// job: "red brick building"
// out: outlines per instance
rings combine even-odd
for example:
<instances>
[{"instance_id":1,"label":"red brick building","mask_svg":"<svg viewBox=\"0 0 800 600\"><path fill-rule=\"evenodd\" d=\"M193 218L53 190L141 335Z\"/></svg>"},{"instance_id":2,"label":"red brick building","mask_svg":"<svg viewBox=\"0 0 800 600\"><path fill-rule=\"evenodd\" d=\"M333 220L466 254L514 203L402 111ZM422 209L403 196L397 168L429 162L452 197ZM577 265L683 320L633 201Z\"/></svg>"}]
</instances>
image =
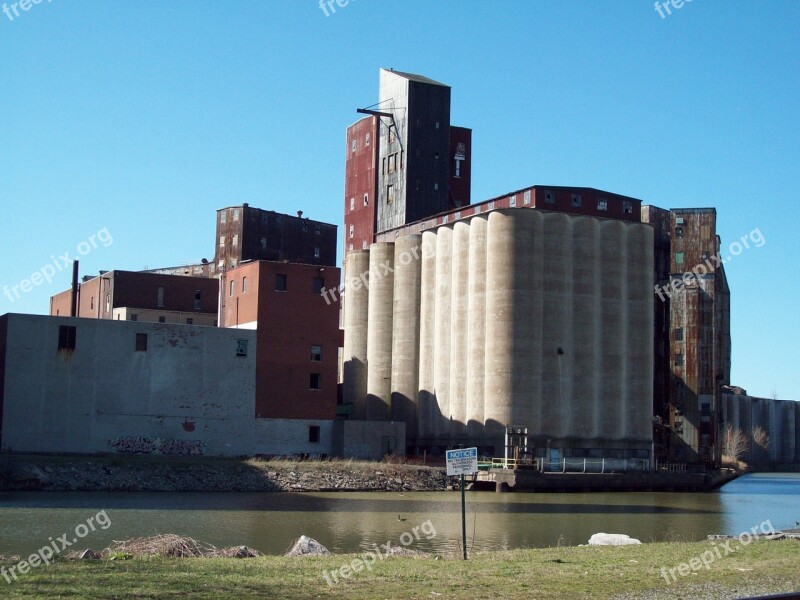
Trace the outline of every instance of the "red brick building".
<instances>
[{"instance_id":1,"label":"red brick building","mask_svg":"<svg viewBox=\"0 0 800 600\"><path fill-rule=\"evenodd\" d=\"M217 279L114 270L84 280L78 288L77 317L101 319L123 320L215 326L217 319L218 297L218 284ZM70 316L72 293L71 289L51 297L50 316Z\"/></svg>"},{"instance_id":2,"label":"red brick building","mask_svg":"<svg viewBox=\"0 0 800 600\"><path fill-rule=\"evenodd\" d=\"M221 327L257 329L256 388L256 417L282 419L335 419L338 388L338 357L341 340L337 303L326 302L321 295L322 288L339 288L340 270L334 267L270 261L254 261L240 264L224 273L221 280Z\"/></svg>"}]
</instances>

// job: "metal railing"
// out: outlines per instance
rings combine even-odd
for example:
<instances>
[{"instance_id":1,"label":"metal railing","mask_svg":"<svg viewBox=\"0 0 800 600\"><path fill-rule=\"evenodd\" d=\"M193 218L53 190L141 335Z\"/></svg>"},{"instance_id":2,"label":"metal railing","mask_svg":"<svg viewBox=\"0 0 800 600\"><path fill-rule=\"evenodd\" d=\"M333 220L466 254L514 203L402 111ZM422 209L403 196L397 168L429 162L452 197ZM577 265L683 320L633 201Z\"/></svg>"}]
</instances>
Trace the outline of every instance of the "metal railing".
<instances>
[{"instance_id":1,"label":"metal railing","mask_svg":"<svg viewBox=\"0 0 800 600\"><path fill-rule=\"evenodd\" d=\"M636 472L650 472L650 466L649 459L622 458L603 458L599 459L581 458L569 458L553 459L537 458L520 461L515 459L493 458L490 463L486 461L479 462L479 469L507 469L514 470L521 467L530 468L543 473L561 473L602 474Z\"/></svg>"}]
</instances>

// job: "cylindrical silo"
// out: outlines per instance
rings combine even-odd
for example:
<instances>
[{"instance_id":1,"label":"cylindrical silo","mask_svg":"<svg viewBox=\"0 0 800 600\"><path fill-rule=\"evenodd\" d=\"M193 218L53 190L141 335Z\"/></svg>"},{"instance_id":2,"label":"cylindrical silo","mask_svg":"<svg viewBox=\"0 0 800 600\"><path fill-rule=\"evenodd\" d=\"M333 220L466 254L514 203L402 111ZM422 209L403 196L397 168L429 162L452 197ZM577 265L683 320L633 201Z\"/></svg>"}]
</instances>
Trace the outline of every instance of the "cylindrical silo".
<instances>
[{"instance_id":1,"label":"cylindrical silo","mask_svg":"<svg viewBox=\"0 0 800 600\"><path fill-rule=\"evenodd\" d=\"M428 445L435 435L435 427L438 417L438 408L434 388L434 380L436 297L436 233L429 231L422 233L422 257L420 303L420 341L419 360L418 445Z\"/></svg>"},{"instance_id":2,"label":"cylindrical silo","mask_svg":"<svg viewBox=\"0 0 800 600\"><path fill-rule=\"evenodd\" d=\"M420 336L420 304L422 253L422 235L409 235L397 239L395 243L394 266L394 315L393 319L391 412L392 420L405 422L407 442L412 449L416 445Z\"/></svg>"},{"instance_id":3,"label":"cylindrical silo","mask_svg":"<svg viewBox=\"0 0 800 600\"><path fill-rule=\"evenodd\" d=\"M436 242L436 293L434 347L435 351L434 366L434 389L441 417L437 422L436 433L440 438L449 439L450 433L451 408L450 401L451 347L452 274L453 230L451 226L442 226L437 229Z\"/></svg>"},{"instance_id":4,"label":"cylindrical silo","mask_svg":"<svg viewBox=\"0 0 800 600\"><path fill-rule=\"evenodd\" d=\"M451 335L450 346L450 390L451 436L462 439L466 432L467 416L466 412L467 380L467 348L469 343L468 334L468 295L470 274L469 255L469 223L461 221L454 224L453 229L452 272L450 324Z\"/></svg>"},{"instance_id":5,"label":"cylindrical silo","mask_svg":"<svg viewBox=\"0 0 800 600\"><path fill-rule=\"evenodd\" d=\"M601 251L603 270L600 301L602 307L601 317L602 321L601 336L603 349L602 360L602 379L601 396L603 407L600 423L601 436L606 440L620 440L624 438L627 417L624 408L627 402L625 385L628 366L625 361L628 357L626 349L627 327L627 286L625 261L627 257L625 224L617 220L604 220L601 224Z\"/></svg>"},{"instance_id":6,"label":"cylindrical silo","mask_svg":"<svg viewBox=\"0 0 800 600\"><path fill-rule=\"evenodd\" d=\"M511 424L512 370L512 343L514 323L514 242L515 230L512 216L506 211L496 211L488 213L487 239L486 279L485 387L485 401L484 408L486 437L494 441L496 451L502 452L502 444L505 428Z\"/></svg>"},{"instance_id":7,"label":"cylindrical silo","mask_svg":"<svg viewBox=\"0 0 800 600\"><path fill-rule=\"evenodd\" d=\"M508 214L514 222L513 257L513 320L511 354L511 366L512 380L510 424L519 427L530 427L534 421L534 413L538 413L534 406L538 401L539 386L538 365L534 363L535 350L538 345L538 332L542 326L537 320L534 308L536 297L538 293L535 270L536 258L533 250L541 215L536 211L525 209L511 209Z\"/></svg>"},{"instance_id":8,"label":"cylindrical silo","mask_svg":"<svg viewBox=\"0 0 800 600\"><path fill-rule=\"evenodd\" d=\"M486 318L487 238L487 218L483 216L476 216L469 221L469 280L466 294L467 328L467 361L464 375L466 379L466 405L467 433L470 438L475 439L482 437L484 432L484 405Z\"/></svg>"},{"instance_id":9,"label":"cylindrical silo","mask_svg":"<svg viewBox=\"0 0 800 600\"><path fill-rule=\"evenodd\" d=\"M365 284L369 271L369 250L349 252L345 265L344 284L345 292L343 296L344 308L343 388L343 403L353 405L353 419L364 419L366 414L367 380L368 297L368 289Z\"/></svg>"},{"instance_id":10,"label":"cylindrical silo","mask_svg":"<svg viewBox=\"0 0 800 600\"><path fill-rule=\"evenodd\" d=\"M392 360L393 310L394 280L394 243L373 243L370 248L369 293L368 319L369 325L367 343L367 391L366 420L387 420L390 416Z\"/></svg>"},{"instance_id":11,"label":"cylindrical silo","mask_svg":"<svg viewBox=\"0 0 800 600\"><path fill-rule=\"evenodd\" d=\"M601 375L600 367L602 347L600 332L601 323L599 314L602 267L600 259L600 219L592 217L582 216L575 218L573 226L573 299L571 320L572 340L569 347L569 356L573 366L574 380L571 410L573 417L572 435L588 441L599 439L598 422L603 410L599 394Z\"/></svg>"},{"instance_id":12,"label":"cylindrical silo","mask_svg":"<svg viewBox=\"0 0 800 600\"><path fill-rule=\"evenodd\" d=\"M570 216L559 213L548 213L544 216L543 231L544 244L543 251L544 304L542 322L542 376L541 421L537 423L539 435L560 439L568 436L573 416L571 411L573 366L575 348L571 338L572 300L572 233Z\"/></svg>"},{"instance_id":13,"label":"cylindrical silo","mask_svg":"<svg viewBox=\"0 0 800 600\"><path fill-rule=\"evenodd\" d=\"M644 442L652 439L654 350L653 345L654 317L654 273L652 267L654 263L654 244L652 227L638 223L626 223L627 237L627 249L625 261L627 268L627 314L625 318L628 326L627 343L625 361L627 365L625 386L627 399L624 440Z\"/></svg>"}]
</instances>

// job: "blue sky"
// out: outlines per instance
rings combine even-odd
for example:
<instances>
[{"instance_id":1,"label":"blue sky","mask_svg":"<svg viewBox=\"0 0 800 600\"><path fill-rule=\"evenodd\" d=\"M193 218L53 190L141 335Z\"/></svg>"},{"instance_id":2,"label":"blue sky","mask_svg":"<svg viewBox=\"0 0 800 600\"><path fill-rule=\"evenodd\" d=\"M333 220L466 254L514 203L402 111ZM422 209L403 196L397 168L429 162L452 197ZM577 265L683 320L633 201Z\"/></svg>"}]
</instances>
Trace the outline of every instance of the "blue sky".
<instances>
[{"instance_id":1,"label":"blue sky","mask_svg":"<svg viewBox=\"0 0 800 600\"><path fill-rule=\"evenodd\" d=\"M117 2L44 0L15 15L7 0L10 16L0 11L0 199L4 208L0 286L13 286L82 249L81 274L112 268L138 270L213 257L214 209L244 202L271 209L342 225L345 127L358 119L354 109L376 103L379 66L420 73L452 86L452 123L473 128L473 200L480 200L533 184L589 186L629 195L664 208L716 206L723 247L758 228L767 243L737 255L726 266L732 293L733 381L753 394L800 399L798 279L800 267L795 189L800 168L800 2L693 0L661 18L650 0L613 2L353 0L326 17L317 0L209 2ZM56 276L15 297L0 294L0 312L47 313L49 296L69 286L69 273L55 268Z\"/></svg>"}]
</instances>

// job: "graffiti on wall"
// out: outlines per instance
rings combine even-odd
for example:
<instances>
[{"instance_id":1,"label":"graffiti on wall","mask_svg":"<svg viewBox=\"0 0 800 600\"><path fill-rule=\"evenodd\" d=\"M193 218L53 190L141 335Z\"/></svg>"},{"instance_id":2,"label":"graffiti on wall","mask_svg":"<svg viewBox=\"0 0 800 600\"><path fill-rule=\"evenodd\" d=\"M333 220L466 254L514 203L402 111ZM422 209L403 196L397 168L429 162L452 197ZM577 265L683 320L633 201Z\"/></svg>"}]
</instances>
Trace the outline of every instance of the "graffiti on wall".
<instances>
[{"instance_id":1,"label":"graffiti on wall","mask_svg":"<svg viewBox=\"0 0 800 600\"><path fill-rule=\"evenodd\" d=\"M109 445L116 451L120 453L133 454L191 455L205 455L207 448L206 443L202 441L153 438L138 436L126 436L109 440Z\"/></svg>"}]
</instances>

